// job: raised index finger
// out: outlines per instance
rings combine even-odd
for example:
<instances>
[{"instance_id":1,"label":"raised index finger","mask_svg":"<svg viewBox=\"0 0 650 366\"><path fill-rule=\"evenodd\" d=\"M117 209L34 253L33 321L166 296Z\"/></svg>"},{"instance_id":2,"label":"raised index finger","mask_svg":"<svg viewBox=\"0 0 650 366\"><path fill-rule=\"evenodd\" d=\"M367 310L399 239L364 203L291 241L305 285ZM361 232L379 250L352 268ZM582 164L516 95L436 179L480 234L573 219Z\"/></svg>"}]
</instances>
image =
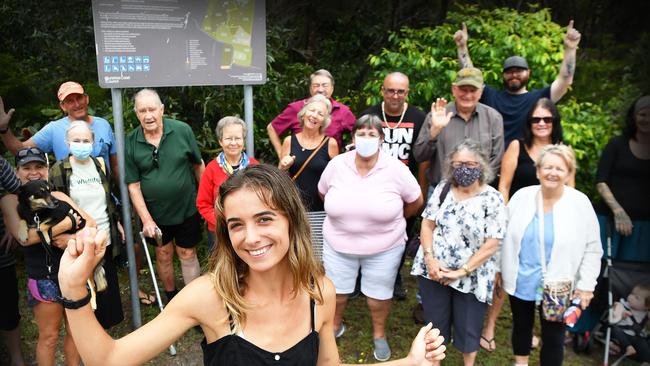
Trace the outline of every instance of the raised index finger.
<instances>
[{"instance_id":1,"label":"raised index finger","mask_svg":"<svg viewBox=\"0 0 650 366\"><path fill-rule=\"evenodd\" d=\"M467 33L467 27L465 22L462 22L462 29L463 33Z\"/></svg>"},{"instance_id":2,"label":"raised index finger","mask_svg":"<svg viewBox=\"0 0 650 366\"><path fill-rule=\"evenodd\" d=\"M572 20L570 20L568 25L567 28L567 32L573 29L573 27L574 21Z\"/></svg>"}]
</instances>

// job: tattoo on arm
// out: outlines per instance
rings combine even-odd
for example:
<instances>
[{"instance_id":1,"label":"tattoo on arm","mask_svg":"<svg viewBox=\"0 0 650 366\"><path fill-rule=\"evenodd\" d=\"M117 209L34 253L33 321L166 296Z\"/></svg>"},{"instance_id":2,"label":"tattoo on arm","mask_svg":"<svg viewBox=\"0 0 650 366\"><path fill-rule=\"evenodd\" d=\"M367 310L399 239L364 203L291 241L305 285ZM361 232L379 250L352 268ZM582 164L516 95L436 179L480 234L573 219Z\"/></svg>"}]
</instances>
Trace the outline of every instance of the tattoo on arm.
<instances>
[{"instance_id":1,"label":"tattoo on arm","mask_svg":"<svg viewBox=\"0 0 650 366\"><path fill-rule=\"evenodd\" d=\"M464 51L459 51L459 55L458 55L461 69L462 68L465 68L472 67L472 64L468 53Z\"/></svg>"},{"instance_id":2,"label":"tattoo on arm","mask_svg":"<svg viewBox=\"0 0 650 366\"><path fill-rule=\"evenodd\" d=\"M616 211L622 209L621 205L617 201L614 196L607 184L603 182L597 184L597 190L603 199L603 200L612 211Z\"/></svg>"}]
</instances>

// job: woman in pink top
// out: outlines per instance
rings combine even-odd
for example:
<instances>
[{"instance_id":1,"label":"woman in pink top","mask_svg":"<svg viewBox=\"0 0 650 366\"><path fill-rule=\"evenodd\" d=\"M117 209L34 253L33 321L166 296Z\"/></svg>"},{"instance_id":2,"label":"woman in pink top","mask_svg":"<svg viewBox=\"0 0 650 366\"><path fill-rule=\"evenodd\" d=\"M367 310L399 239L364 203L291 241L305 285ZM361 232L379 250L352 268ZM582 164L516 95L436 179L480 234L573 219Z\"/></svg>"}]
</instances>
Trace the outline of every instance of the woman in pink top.
<instances>
[{"instance_id":1,"label":"woman in pink top","mask_svg":"<svg viewBox=\"0 0 650 366\"><path fill-rule=\"evenodd\" d=\"M384 135L379 118L373 115L365 115L356 122L353 131L355 150L334 157L323 172L318 185L319 192L324 198L324 204L327 215L323 227L324 242L323 259L327 276L332 280L336 288L336 309L334 325L336 337L341 336L345 330L342 318L349 294L353 292L358 271L362 272L361 290L366 296L373 323L374 355L378 361L389 360L391 353L385 335L385 325L390 309L395 277L406 242L405 218L417 214L422 207L423 199L417 182L405 165L380 149Z\"/></svg>"}]
</instances>

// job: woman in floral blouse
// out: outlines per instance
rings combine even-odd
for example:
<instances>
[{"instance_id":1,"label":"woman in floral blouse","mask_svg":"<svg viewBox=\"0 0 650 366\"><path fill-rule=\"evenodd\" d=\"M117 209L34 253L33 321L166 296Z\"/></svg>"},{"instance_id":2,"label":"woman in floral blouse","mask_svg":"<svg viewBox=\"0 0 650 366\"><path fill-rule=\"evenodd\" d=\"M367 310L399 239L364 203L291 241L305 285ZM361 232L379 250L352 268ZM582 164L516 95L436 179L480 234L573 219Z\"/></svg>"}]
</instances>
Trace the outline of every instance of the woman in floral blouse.
<instances>
[{"instance_id":1,"label":"woman in floral blouse","mask_svg":"<svg viewBox=\"0 0 650 366\"><path fill-rule=\"evenodd\" d=\"M493 173L478 144L466 139L452 150L443 169L444 179L434 190L422 215L421 236L421 245L416 256L411 273L417 276L426 320L434 323L441 331L446 340L451 339L452 325L454 345L463 355L465 365L473 365L479 346L485 310L491 302L496 268L496 260L494 255L505 232L506 218L502 194L486 184L492 180Z\"/></svg>"}]
</instances>

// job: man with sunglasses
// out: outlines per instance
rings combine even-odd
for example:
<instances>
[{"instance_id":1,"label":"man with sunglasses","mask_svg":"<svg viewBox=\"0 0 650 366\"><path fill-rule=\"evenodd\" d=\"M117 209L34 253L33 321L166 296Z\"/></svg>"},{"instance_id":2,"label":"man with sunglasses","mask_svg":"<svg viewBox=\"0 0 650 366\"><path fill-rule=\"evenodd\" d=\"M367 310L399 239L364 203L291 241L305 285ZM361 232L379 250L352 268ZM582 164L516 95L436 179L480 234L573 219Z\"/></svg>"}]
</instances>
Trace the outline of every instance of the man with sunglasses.
<instances>
[{"instance_id":1,"label":"man with sunglasses","mask_svg":"<svg viewBox=\"0 0 650 366\"><path fill-rule=\"evenodd\" d=\"M186 285L201 274L195 247L201 239L201 223L195 203L198 183L205 168L195 136L190 126L183 122L163 117L164 107L156 91L149 89L141 89L135 96L134 110L141 125L127 135L125 145L125 181L128 185L131 201L142 222L142 232L155 247L158 273L163 284L168 302L177 292L174 280L173 258L174 248L180 260L183 278Z\"/></svg>"},{"instance_id":2,"label":"man with sunglasses","mask_svg":"<svg viewBox=\"0 0 650 366\"><path fill-rule=\"evenodd\" d=\"M526 122L526 118L534 103L541 98L548 98L557 103L564 95L572 83L576 65L576 51L582 35L573 26L573 20L570 20L564 39L564 55L558 75L549 88L527 90L527 85L531 72L526 59L520 56L512 56L506 59L503 66L503 78L505 90L500 91L489 86L485 86L480 102L494 108L502 114L504 122L504 134L506 147L514 139L523 138L523 127ZM455 33L454 37L457 47L460 68L474 67L467 48L468 34L466 24L462 23L462 29Z\"/></svg>"},{"instance_id":3,"label":"man with sunglasses","mask_svg":"<svg viewBox=\"0 0 650 366\"><path fill-rule=\"evenodd\" d=\"M56 160L61 160L69 155L69 148L66 142L65 134L70 123L79 120L87 122L95 136L95 142L93 148L92 155L96 157L101 156L105 162L110 162L110 169L117 183L117 151L115 139L110 123L103 118L89 115L88 111L89 97L79 83L72 81L67 81L60 85L57 95L60 107L66 115L62 118L48 123L32 137L25 141L19 141L9 128L9 122L15 109L5 112L3 101L0 97L0 138L9 151L14 154L19 150L26 147L37 147L45 153L54 153Z\"/></svg>"},{"instance_id":4,"label":"man with sunglasses","mask_svg":"<svg viewBox=\"0 0 650 366\"><path fill-rule=\"evenodd\" d=\"M406 101L409 93L409 77L401 72L392 72L385 76L381 89L383 101L364 110L360 115L376 115L381 119L384 138L382 145L382 150L401 161L408 166L413 175L417 177L422 190L423 197L425 197L429 185L425 176L426 166L419 167L413 156L413 147L425 117L425 113L415 106L411 105ZM393 297L398 300L405 300L406 294L398 268ZM406 233L410 239L412 228L417 218L414 216L407 219ZM403 256L400 268L403 263Z\"/></svg>"},{"instance_id":5,"label":"man with sunglasses","mask_svg":"<svg viewBox=\"0 0 650 366\"><path fill-rule=\"evenodd\" d=\"M351 132L356 120L354 115L347 106L336 101L331 97L334 89L334 80L330 72L324 69L320 69L310 75L310 97L316 94L320 94L330 99L332 105L330 125L325 129L325 134L336 139L340 149L344 146L342 137L344 132ZM289 130L294 134L302 131L301 125L298 120L297 115L309 98L296 101L289 104L284 110L267 125L267 130L271 144L272 144L278 157L280 156L282 142L280 136Z\"/></svg>"}]
</instances>

